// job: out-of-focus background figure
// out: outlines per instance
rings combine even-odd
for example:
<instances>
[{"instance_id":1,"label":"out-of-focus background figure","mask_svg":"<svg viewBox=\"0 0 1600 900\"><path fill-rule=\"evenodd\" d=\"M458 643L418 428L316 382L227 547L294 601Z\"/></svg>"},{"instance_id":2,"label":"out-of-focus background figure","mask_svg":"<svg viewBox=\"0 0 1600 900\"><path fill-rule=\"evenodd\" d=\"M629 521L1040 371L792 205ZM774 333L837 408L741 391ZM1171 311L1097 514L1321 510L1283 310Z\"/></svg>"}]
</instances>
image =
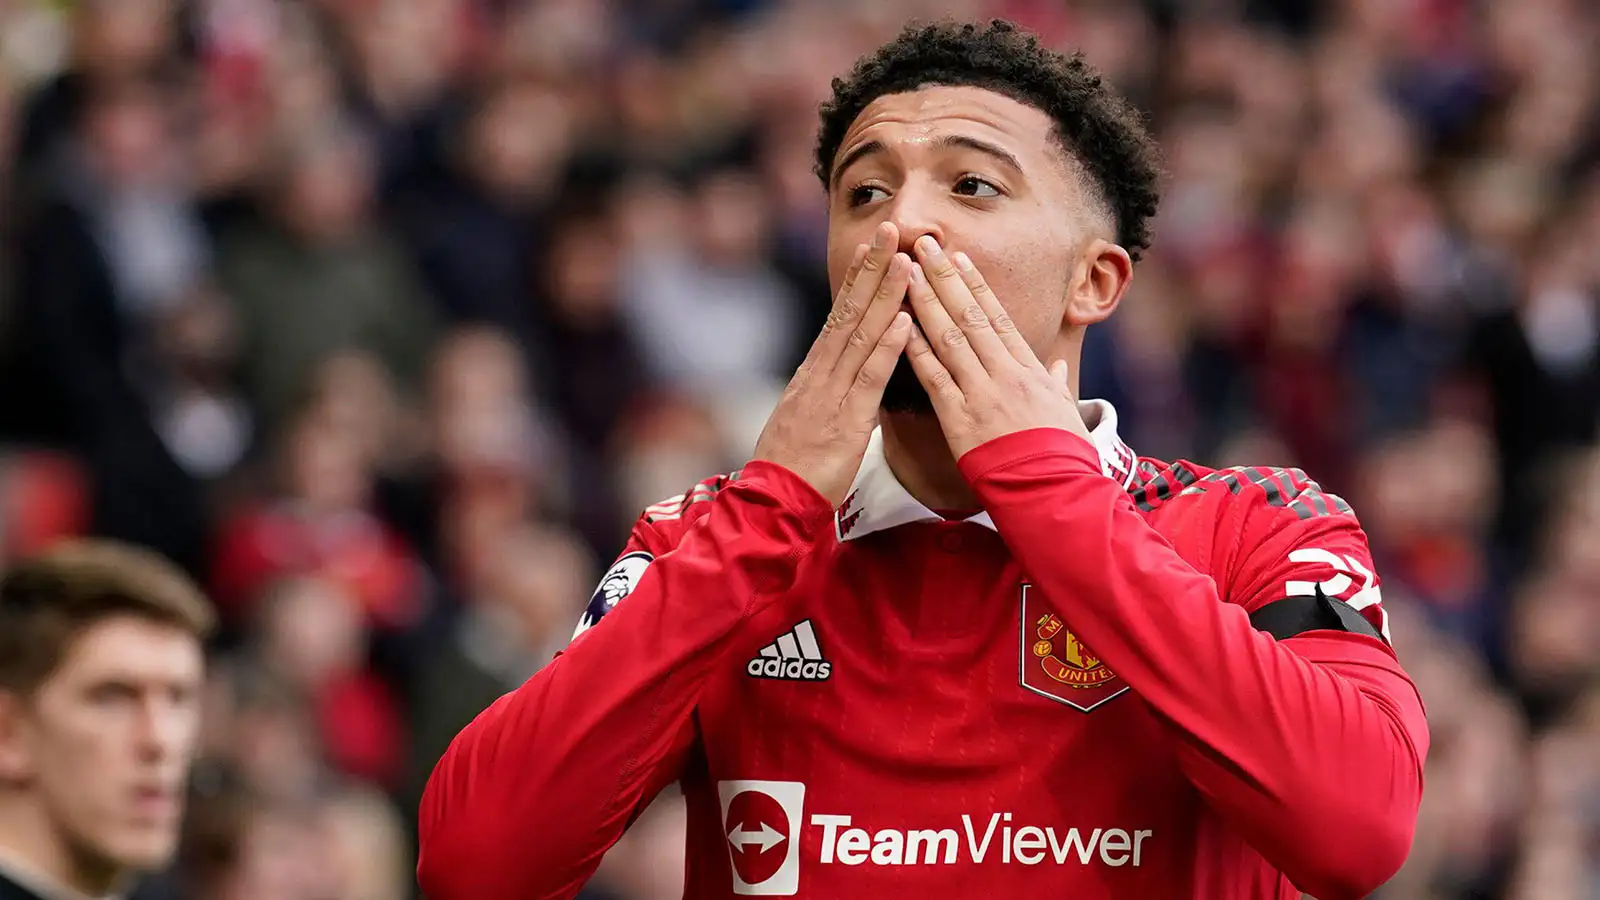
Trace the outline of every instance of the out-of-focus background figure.
<instances>
[{"instance_id":1,"label":"out-of-focus background figure","mask_svg":"<svg viewBox=\"0 0 1600 900\"><path fill-rule=\"evenodd\" d=\"M109 536L160 550L201 580L219 608L195 784L178 860L139 900L388 900L410 896L415 798L445 742L480 709L537 669L569 636L602 561L612 558L638 510L739 463L827 309L823 194L809 168L817 109L830 77L916 16L1011 17L1061 48L1080 48L1149 114L1171 170L1155 240L1114 323L1089 330L1082 392L1114 401L1130 445L1156 457L1299 466L1354 504L1368 527L1400 656L1425 693L1434 742L1417 845L1381 900L1580 900L1600 893L1600 53L1600 6L1577 0L260 0L0 0L0 564L80 534ZM683 812L667 797L614 850L585 897L636 900L678 897Z\"/></svg>"},{"instance_id":2,"label":"out-of-focus background figure","mask_svg":"<svg viewBox=\"0 0 1600 900\"><path fill-rule=\"evenodd\" d=\"M19 560L0 579L0 898L7 900L63 900L124 894L144 877L165 871L177 852L190 771L201 733L205 640L214 624L213 610L195 583L169 561L148 550L114 542L73 540Z\"/></svg>"}]
</instances>

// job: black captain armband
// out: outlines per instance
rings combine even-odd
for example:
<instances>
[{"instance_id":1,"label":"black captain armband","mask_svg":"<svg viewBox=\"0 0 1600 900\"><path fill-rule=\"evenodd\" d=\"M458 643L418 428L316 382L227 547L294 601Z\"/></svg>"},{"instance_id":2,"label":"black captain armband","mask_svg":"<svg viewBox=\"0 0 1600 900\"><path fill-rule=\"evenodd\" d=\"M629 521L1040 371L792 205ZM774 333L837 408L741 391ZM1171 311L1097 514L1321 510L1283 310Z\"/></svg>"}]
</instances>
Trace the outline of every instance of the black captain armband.
<instances>
[{"instance_id":1,"label":"black captain armband","mask_svg":"<svg viewBox=\"0 0 1600 900\"><path fill-rule=\"evenodd\" d=\"M1382 634L1361 613L1342 600L1328 597L1319 584L1315 589L1315 596L1295 596L1268 603L1251 614L1250 619L1252 626L1281 640L1314 630L1329 630L1368 635L1382 640Z\"/></svg>"}]
</instances>

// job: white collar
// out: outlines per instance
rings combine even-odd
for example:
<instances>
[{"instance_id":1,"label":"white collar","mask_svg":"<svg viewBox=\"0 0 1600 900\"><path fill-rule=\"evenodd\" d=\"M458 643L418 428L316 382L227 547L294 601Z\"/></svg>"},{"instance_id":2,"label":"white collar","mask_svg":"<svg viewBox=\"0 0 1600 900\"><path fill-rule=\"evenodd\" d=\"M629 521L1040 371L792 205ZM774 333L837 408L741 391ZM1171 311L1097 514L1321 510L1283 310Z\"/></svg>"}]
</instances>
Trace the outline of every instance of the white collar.
<instances>
[{"instance_id":1,"label":"white collar","mask_svg":"<svg viewBox=\"0 0 1600 900\"><path fill-rule=\"evenodd\" d=\"M915 499L896 479L885 458L882 429L878 428L872 435L860 468L846 499L835 515L836 534L841 542L905 524L943 520L940 516ZM1078 404L1085 423L1094 422L1090 435L1099 456L1103 473L1127 488L1132 481L1138 459L1117 433L1117 413L1109 401L1087 400ZM988 512L980 512L964 520L994 530L995 526Z\"/></svg>"}]
</instances>

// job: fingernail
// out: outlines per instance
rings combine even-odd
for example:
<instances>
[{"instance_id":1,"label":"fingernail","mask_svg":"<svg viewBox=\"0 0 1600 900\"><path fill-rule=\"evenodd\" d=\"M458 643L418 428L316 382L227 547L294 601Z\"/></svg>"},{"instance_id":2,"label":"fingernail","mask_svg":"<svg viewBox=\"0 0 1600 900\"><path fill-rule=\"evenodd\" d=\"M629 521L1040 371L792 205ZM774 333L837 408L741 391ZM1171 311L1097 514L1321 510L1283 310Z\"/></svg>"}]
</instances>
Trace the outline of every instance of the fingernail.
<instances>
[{"instance_id":1,"label":"fingernail","mask_svg":"<svg viewBox=\"0 0 1600 900\"><path fill-rule=\"evenodd\" d=\"M964 271L969 271L973 269L973 265L969 257L963 252L958 251L951 257L958 268Z\"/></svg>"},{"instance_id":2,"label":"fingernail","mask_svg":"<svg viewBox=\"0 0 1600 900\"><path fill-rule=\"evenodd\" d=\"M886 245L887 239L886 230L883 226L879 226L874 233L873 246L876 249L881 249Z\"/></svg>"},{"instance_id":3,"label":"fingernail","mask_svg":"<svg viewBox=\"0 0 1600 900\"><path fill-rule=\"evenodd\" d=\"M912 282L920 284L925 283L925 274L920 264L913 263L911 267L910 276Z\"/></svg>"},{"instance_id":4,"label":"fingernail","mask_svg":"<svg viewBox=\"0 0 1600 900\"><path fill-rule=\"evenodd\" d=\"M930 258L936 258L941 254L941 250L936 240L929 235L925 235L917 240L916 245L918 250L926 256Z\"/></svg>"}]
</instances>

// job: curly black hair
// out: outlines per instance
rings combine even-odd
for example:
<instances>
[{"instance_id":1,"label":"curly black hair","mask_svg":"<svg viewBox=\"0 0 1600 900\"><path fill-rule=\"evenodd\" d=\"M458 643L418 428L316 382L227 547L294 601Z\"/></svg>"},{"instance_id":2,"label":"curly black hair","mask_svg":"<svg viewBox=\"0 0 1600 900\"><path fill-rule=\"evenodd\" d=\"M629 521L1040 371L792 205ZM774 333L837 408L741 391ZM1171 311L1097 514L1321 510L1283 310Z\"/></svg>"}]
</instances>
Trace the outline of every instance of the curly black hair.
<instances>
[{"instance_id":1,"label":"curly black hair","mask_svg":"<svg viewBox=\"0 0 1600 900\"><path fill-rule=\"evenodd\" d=\"M1143 115L1104 81L1079 53L1067 56L1041 46L1036 37L998 18L986 26L948 21L906 27L898 37L856 63L849 75L832 80L832 98L821 106L815 172L827 188L834 159L850 125L871 102L884 95L911 91L930 85L982 87L1043 111L1053 119L1056 137L1091 178L1091 188L1115 224L1117 241L1136 261L1151 242L1150 223L1159 205L1160 150L1146 128Z\"/></svg>"}]
</instances>

